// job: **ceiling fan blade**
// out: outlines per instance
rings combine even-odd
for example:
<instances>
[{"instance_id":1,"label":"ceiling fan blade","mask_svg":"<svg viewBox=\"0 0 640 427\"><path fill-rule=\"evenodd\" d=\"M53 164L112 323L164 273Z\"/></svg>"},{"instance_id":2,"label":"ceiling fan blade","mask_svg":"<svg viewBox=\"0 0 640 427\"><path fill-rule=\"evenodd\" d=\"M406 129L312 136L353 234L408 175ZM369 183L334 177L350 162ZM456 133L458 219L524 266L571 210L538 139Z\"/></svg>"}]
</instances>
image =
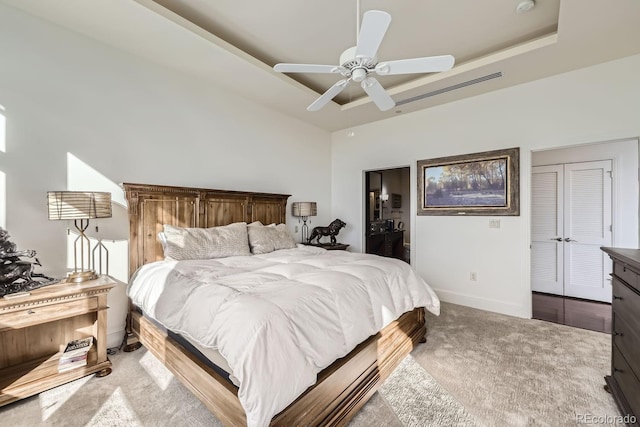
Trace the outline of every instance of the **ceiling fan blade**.
<instances>
[{"instance_id":1,"label":"ceiling fan blade","mask_svg":"<svg viewBox=\"0 0 640 427\"><path fill-rule=\"evenodd\" d=\"M455 58L450 55L443 55L441 56L437 56L399 60L378 63L375 68L376 73L380 75L394 75L401 74L422 73L439 72L446 71L452 68L455 62Z\"/></svg>"},{"instance_id":2,"label":"ceiling fan blade","mask_svg":"<svg viewBox=\"0 0 640 427\"><path fill-rule=\"evenodd\" d=\"M375 78L370 77L362 81L361 85L364 90L372 99L381 111L386 111L392 108L396 105L392 98L388 94Z\"/></svg>"},{"instance_id":3,"label":"ceiling fan blade","mask_svg":"<svg viewBox=\"0 0 640 427\"><path fill-rule=\"evenodd\" d=\"M347 71L344 67L332 65L301 64L279 63L274 66L273 69L278 72L289 73L329 73L327 74L336 73L342 73Z\"/></svg>"},{"instance_id":4,"label":"ceiling fan blade","mask_svg":"<svg viewBox=\"0 0 640 427\"><path fill-rule=\"evenodd\" d=\"M355 57L361 57L374 58L391 21L391 16L387 13L383 11L373 10L365 12L359 34Z\"/></svg>"},{"instance_id":5,"label":"ceiling fan blade","mask_svg":"<svg viewBox=\"0 0 640 427\"><path fill-rule=\"evenodd\" d=\"M344 90L350 81L350 79L344 79L339 81L330 88L323 94L307 107L307 111L318 111L342 91Z\"/></svg>"}]
</instances>

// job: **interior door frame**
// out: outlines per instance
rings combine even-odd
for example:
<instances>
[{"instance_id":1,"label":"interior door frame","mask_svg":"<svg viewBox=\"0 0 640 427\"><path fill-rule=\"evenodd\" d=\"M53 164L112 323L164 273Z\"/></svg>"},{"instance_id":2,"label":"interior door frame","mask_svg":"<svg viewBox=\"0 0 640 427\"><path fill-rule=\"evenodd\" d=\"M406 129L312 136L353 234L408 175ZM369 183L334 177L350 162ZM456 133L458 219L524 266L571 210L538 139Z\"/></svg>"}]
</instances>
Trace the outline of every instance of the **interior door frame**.
<instances>
[{"instance_id":1,"label":"interior door frame","mask_svg":"<svg viewBox=\"0 0 640 427\"><path fill-rule=\"evenodd\" d=\"M368 199L368 182L367 178L369 172L378 172L382 173L385 171L397 169L409 169L409 224L410 242L412 243L411 250L410 265L414 266L414 249L413 244L415 236L415 221L416 213L415 209L416 202L415 198L416 190L416 162L412 165L403 165L375 168L362 170L362 187L361 196L362 210L361 208L362 217L361 242L362 252L366 254L367 240L367 235L368 231L367 226L369 222ZM382 185L384 187L384 177L381 177Z\"/></svg>"}]
</instances>

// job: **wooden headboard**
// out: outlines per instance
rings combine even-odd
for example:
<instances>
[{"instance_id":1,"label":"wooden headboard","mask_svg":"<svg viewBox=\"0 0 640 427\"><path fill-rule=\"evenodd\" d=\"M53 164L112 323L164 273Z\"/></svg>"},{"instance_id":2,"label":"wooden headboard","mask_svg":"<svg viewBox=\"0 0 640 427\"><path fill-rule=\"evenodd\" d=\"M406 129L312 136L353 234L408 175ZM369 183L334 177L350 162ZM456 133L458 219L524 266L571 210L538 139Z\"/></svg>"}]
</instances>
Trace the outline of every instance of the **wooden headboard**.
<instances>
[{"instance_id":1,"label":"wooden headboard","mask_svg":"<svg viewBox=\"0 0 640 427\"><path fill-rule=\"evenodd\" d=\"M129 277L143 264L163 259L163 251L157 236L165 224L181 227L204 228L225 225L237 222L247 222L260 221L265 224L286 222L286 206L289 195L183 187L124 183L122 185L127 200L130 224L129 241Z\"/></svg>"}]
</instances>

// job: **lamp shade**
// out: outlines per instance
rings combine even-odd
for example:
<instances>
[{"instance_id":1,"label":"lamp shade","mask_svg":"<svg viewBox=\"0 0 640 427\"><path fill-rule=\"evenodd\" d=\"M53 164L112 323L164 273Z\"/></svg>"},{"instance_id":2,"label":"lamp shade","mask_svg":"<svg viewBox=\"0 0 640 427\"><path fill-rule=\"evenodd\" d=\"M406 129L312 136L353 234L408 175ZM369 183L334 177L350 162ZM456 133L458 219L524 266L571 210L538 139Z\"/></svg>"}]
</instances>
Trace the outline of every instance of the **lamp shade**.
<instances>
[{"instance_id":1,"label":"lamp shade","mask_svg":"<svg viewBox=\"0 0 640 427\"><path fill-rule=\"evenodd\" d=\"M317 207L316 202L293 202L292 205L292 216L297 217L302 217L317 216Z\"/></svg>"},{"instance_id":2,"label":"lamp shade","mask_svg":"<svg viewBox=\"0 0 640 427\"><path fill-rule=\"evenodd\" d=\"M107 192L89 192L67 191L52 191L47 193L48 203L48 218L51 220L74 220L79 219L110 218L112 215L111 198L111 193Z\"/></svg>"}]
</instances>

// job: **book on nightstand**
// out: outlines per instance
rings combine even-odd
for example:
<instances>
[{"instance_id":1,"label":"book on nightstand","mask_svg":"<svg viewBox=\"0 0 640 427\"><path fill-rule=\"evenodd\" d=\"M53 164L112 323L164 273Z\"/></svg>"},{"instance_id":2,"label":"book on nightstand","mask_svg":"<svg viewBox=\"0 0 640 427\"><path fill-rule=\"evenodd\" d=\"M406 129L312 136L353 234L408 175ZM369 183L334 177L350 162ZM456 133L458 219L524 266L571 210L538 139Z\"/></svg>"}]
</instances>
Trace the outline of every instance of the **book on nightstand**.
<instances>
[{"instance_id":1,"label":"book on nightstand","mask_svg":"<svg viewBox=\"0 0 640 427\"><path fill-rule=\"evenodd\" d=\"M93 344L93 337L88 337L86 338L70 341L67 345L59 360L58 371L63 372L78 367L87 365L87 356L89 351Z\"/></svg>"},{"instance_id":2,"label":"book on nightstand","mask_svg":"<svg viewBox=\"0 0 640 427\"><path fill-rule=\"evenodd\" d=\"M86 366L87 362L87 353L79 355L64 360L60 360L58 368L58 372L63 372L82 366Z\"/></svg>"}]
</instances>

